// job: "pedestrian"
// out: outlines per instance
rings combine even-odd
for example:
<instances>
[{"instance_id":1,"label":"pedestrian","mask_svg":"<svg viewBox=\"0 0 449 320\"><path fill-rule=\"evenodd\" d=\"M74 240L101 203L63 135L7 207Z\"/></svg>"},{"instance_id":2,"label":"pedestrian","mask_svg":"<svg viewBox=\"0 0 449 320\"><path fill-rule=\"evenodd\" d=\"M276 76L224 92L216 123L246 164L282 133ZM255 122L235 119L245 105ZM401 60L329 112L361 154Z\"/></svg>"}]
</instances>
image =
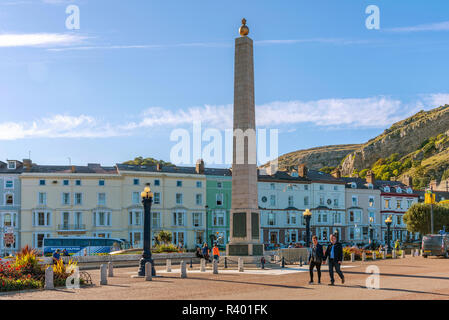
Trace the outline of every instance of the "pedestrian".
<instances>
[{"instance_id":1,"label":"pedestrian","mask_svg":"<svg viewBox=\"0 0 449 320\"><path fill-rule=\"evenodd\" d=\"M398 238L395 243L395 249L396 251L400 250L400 243Z\"/></svg>"},{"instance_id":2,"label":"pedestrian","mask_svg":"<svg viewBox=\"0 0 449 320\"><path fill-rule=\"evenodd\" d=\"M318 278L318 284L320 284L321 278L321 266L323 259L323 247L318 243L318 239L316 235L315 234L312 238L312 245L309 252L308 262L309 262L310 281L309 284L313 284L313 271L314 267L316 267Z\"/></svg>"},{"instance_id":3,"label":"pedestrian","mask_svg":"<svg viewBox=\"0 0 449 320\"><path fill-rule=\"evenodd\" d=\"M337 242L337 238L333 233L331 236L331 244L327 248L326 252L323 258L324 264L327 258L329 258L329 273L331 282L329 285L333 286L335 281L334 278L334 269L341 279L343 285L345 281L344 276L340 269L341 264L343 257L343 252L341 243Z\"/></svg>"},{"instance_id":4,"label":"pedestrian","mask_svg":"<svg viewBox=\"0 0 449 320\"><path fill-rule=\"evenodd\" d=\"M220 254L219 252L219 249L216 243L215 243L213 248L212 251L213 255L213 259L217 261L218 263Z\"/></svg>"},{"instance_id":5,"label":"pedestrian","mask_svg":"<svg viewBox=\"0 0 449 320\"><path fill-rule=\"evenodd\" d=\"M204 243L202 250L202 252L203 258L210 262L209 259L209 249L207 243Z\"/></svg>"},{"instance_id":6,"label":"pedestrian","mask_svg":"<svg viewBox=\"0 0 449 320\"><path fill-rule=\"evenodd\" d=\"M60 259L60 251L58 248L53 254L52 258L53 262L53 264L57 264Z\"/></svg>"},{"instance_id":7,"label":"pedestrian","mask_svg":"<svg viewBox=\"0 0 449 320\"><path fill-rule=\"evenodd\" d=\"M62 255L65 256L69 256L69 255L68 251L64 248L62 252Z\"/></svg>"},{"instance_id":8,"label":"pedestrian","mask_svg":"<svg viewBox=\"0 0 449 320\"><path fill-rule=\"evenodd\" d=\"M201 248L199 247L197 247L196 250L196 257L201 258L202 258Z\"/></svg>"}]
</instances>

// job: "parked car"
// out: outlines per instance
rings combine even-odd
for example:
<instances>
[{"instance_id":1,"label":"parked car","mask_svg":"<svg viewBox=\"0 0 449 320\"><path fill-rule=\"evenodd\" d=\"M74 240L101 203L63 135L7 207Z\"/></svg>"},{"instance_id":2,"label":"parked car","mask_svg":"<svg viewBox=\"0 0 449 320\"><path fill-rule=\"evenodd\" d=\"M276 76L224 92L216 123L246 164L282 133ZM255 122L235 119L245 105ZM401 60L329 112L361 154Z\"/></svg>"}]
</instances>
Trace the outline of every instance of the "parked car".
<instances>
[{"instance_id":1,"label":"parked car","mask_svg":"<svg viewBox=\"0 0 449 320\"><path fill-rule=\"evenodd\" d=\"M444 256L445 258L449 258L449 235L443 234L445 235L439 234L430 234L423 237L422 242L423 257L426 258L429 256Z\"/></svg>"}]
</instances>

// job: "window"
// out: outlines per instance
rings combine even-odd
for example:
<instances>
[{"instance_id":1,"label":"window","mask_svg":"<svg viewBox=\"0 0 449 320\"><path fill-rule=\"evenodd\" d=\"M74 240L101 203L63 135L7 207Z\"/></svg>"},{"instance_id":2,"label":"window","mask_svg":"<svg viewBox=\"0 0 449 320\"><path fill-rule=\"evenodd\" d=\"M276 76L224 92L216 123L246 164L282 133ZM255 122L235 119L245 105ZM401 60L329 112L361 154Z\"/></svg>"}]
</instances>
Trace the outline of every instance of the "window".
<instances>
[{"instance_id":1,"label":"window","mask_svg":"<svg viewBox=\"0 0 449 320\"><path fill-rule=\"evenodd\" d=\"M9 170L13 170L16 169L16 162L14 161L8 161L8 168Z\"/></svg>"},{"instance_id":2,"label":"window","mask_svg":"<svg viewBox=\"0 0 449 320\"><path fill-rule=\"evenodd\" d=\"M292 195L291 195L289 196L288 197L288 206L290 207L294 207L294 199Z\"/></svg>"},{"instance_id":3,"label":"window","mask_svg":"<svg viewBox=\"0 0 449 320\"><path fill-rule=\"evenodd\" d=\"M177 180L176 185L178 187L182 187L182 181L181 180Z\"/></svg>"},{"instance_id":4,"label":"window","mask_svg":"<svg viewBox=\"0 0 449 320\"><path fill-rule=\"evenodd\" d=\"M51 224L51 213L47 211L35 211L37 212L33 212L33 226L50 226Z\"/></svg>"},{"instance_id":5,"label":"window","mask_svg":"<svg viewBox=\"0 0 449 320\"><path fill-rule=\"evenodd\" d=\"M135 247L140 247L141 245L142 237L142 233L138 231L134 232L130 232L130 236L129 240L132 246Z\"/></svg>"},{"instance_id":6,"label":"window","mask_svg":"<svg viewBox=\"0 0 449 320\"><path fill-rule=\"evenodd\" d=\"M184 212L173 212L173 225L176 226L184 226Z\"/></svg>"},{"instance_id":7,"label":"window","mask_svg":"<svg viewBox=\"0 0 449 320\"><path fill-rule=\"evenodd\" d=\"M6 194L5 199L6 206L7 205L13 205L14 201L13 199L13 195L11 194Z\"/></svg>"},{"instance_id":8,"label":"window","mask_svg":"<svg viewBox=\"0 0 449 320\"><path fill-rule=\"evenodd\" d=\"M152 212L152 227L157 228L161 227L161 216L160 212Z\"/></svg>"},{"instance_id":9,"label":"window","mask_svg":"<svg viewBox=\"0 0 449 320\"><path fill-rule=\"evenodd\" d=\"M173 244L177 245L178 244L184 244L184 232L174 232L172 233L173 237L172 236L173 240Z\"/></svg>"},{"instance_id":10,"label":"window","mask_svg":"<svg viewBox=\"0 0 449 320\"><path fill-rule=\"evenodd\" d=\"M129 214L129 225L135 225L140 226L142 222L141 219L142 212L140 211L130 211Z\"/></svg>"},{"instance_id":11,"label":"window","mask_svg":"<svg viewBox=\"0 0 449 320\"><path fill-rule=\"evenodd\" d=\"M77 205L81 205L82 203L82 193L75 193L74 204Z\"/></svg>"},{"instance_id":12,"label":"window","mask_svg":"<svg viewBox=\"0 0 449 320\"><path fill-rule=\"evenodd\" d=\"M110 226L111 224L111 214L110 212L100 211L95 211L93 215L93 219L95 227L96 226Z\"/></svg>"},{"instance_id":13,"label":"window","mask_svg":"<svg viewBox=\"0 0 449 320\"><path fill-rule=\"evenodd\" d=\"M293 190L293 185L289 184L288 186L287 184L287 190Z\"/></svg>"},{"instance_id":14,"label":"window","mask_svg":"<svg viewBox=\"0 0 449 320\"><path fill-rule=\"evenodd\" d=\"M42 248L43 246L43 242L44 238L50 238L52 234L36 233L34 234L33 235L33 246L37 248Z\"/></svg>"},{"instance_id":15,"label":"window","mask_svg":"<svg viewBox=\"0 0 449 320\"><path fill-rule=\"evenodd\" d=\"M309 186L308 185L304 185L304 190L307 190L305 191L309 190Z\"/></svg>"},{"instance_id":16,"label":"window","mask_svg":"<svg viewBox=\"0 0 449 320\"><path fill-rule=\"evenodd\" d=\"M77 229L81 229L82 219L82 212L75 212L75 222L74 220L75 228Z\"/></svg>"},{"instance_id":17,"label":"window","mask_svg":"<svg viewBox=\"0 0 449 320\"><path fill-rule=\"evenodd\" d=\"M38 195L38 204L41 205L46 205L47 201L47 194L44 192L39 192Z\"/></svg>"},{"instance_id":18,"label":"window","mask_svg":"<svg viewBox=\"0 0 449 320\"><path fill-rule=\"evenodd\" d=\"M275 206L276 204L276 196L274 195L270 195L270 204L271 206Z\"/></svg>"},{"instance_id":19,"label":"window","mask_svg":"<svg viewBox=\"0 0 449 320\"><path fill-rule=\"evenodd\" d=\"M369 216L370 222L372 219L372 223L375 223L375 212L371 211L369 212Z\"/></svg>"},{"instance_id":20,"label":"window","mask_svg":"<svg viewBox=\"0 0 449 320\"><path fill-rule=\"evenodd\" d=\"M65 205L70 205L70 193L62 193L62 204Z\"/></svg>"},{"instance_id":21,"label":"window","mask_svg":"<svg viewBox=\"0 0 449 320\"><path fill-rule=\"evenodd\" d=\"M340 224L342 223L341 218L341 214L337 212L335 212L334 215L334 223L336 224Z\"/></svg>"},{"instance_id":22,"label":"window","mask_svg":"<svg viewBox=\"0 0 449 320\"><path fill-rule=\"evenodd\" d=\"M369 201L369 207L374 207L374 197L370 196Z\"/></svg>"},{"instance_id":23,"label":"window","mask_svg":"<svg viewBox=\"0 0 449 320\"><path fill-rule=\"evenodd\" d=\"M402 193L402 189L399 187L397 187L396 190L397 193Z\"/></svg>"},{"instance_id":24,"label":"window","mask_svg":"<svg viewBox=\"0 0 449 320\"><path fill-rule=\"evenodd\" d=\"M68 212L63 212L62 215L62 219L63 229L66 230L69 228L70 218L70 213Z\"/></svg>"},{"instance_id":25,"label":"window","mask_svg":"<svg viewBox=\"0 0 449 320\"><path fill-rule=\"evenodd\" d=\"M276 217L274 213L273 212L269 212L268 215L267 219L267 223L269 226L273 226L276 225Z\"/></svg>"},{"instance_id":26,"label":"window","mask_svg":"<svg viewBox=\"0 0 449 320\"><path fill-rule=\"evenodd\" d=\"M138 192L132 192L132 203L135 204L139 204L140 202L140 193Z\"/></svg>"},{"instance_id":27,"label":"window","mask_svg":"<svg viewBox=\"0 0 449 320\"><path fill-rule=\"evenodd\" d=\"M69 184L69 180L63 180L63 184L64 186L68 186Z\"/></svg>"},{"instance_id":28,"label":"window","mask_svg":"<svg viewBox=\"0 0 449 320\"><path fill-rule=\"evenodd\" d=\"M99 180L99 186L104 186L105 184L105 180Z\"/></svg>"},{"instance_id":29,"label":"window","mask_svg":"<svg viewBox=\"0 0 449 320\"><path fill-rule=\"evenodd\" d=\"M372 183L369 183L368 185L368 189L373 189L374 187Z\"/></svg>"},{"instance_id":30,"label":"window","mask_svg":"<svg viewBox=\"0 0 449 320\"><path fill-rule=\"evenodd\" d=\"M338 186L335 186L333 187L334 191L338 191Z\"/></svg>"},{"instance_id":31,"label":"window","mask_svg":"<svg viewBox=\"0 0 449 320\"><path fill-rule=\"evenodd\" d=\"M14 188L14 184L13 180L9 179L8 179L6 180L5 181L5 188L8 189L12 189Z\"/></svg>"},{"instance_id":32,"label":"window","mask_svg":"<svg viewBox=\"0 0 449 320\"><path fill-rule=\"evenodd\" d=\"M350 211L349 214L349 222L354 223L360 223L361 221L361 212L359 211Z\"/></svg>"},{"instance_id":33,"label":"window","mask_svg":"<svg viewBox=\"0 0 449 320\"><path fill-rule=\"evenodd\" d=\"M413 204L413 200L408 199L407 202L407 208L410 208Z\"/></svg>"},{"instance_id":34,"label":"window","mask_svg":"<svg viewBox=\"0 0 449 320\"><path fill-rule=\"evenodd\" d=\"M395 216L397 217L397 225L401 225L402 223L402 219L401 215L400 215Z\"/></svg>"},{"instance_id":35,"label":"window","mask_svg":"<svg viewBox=\"0 0 449 320\"><path fill-rule=\"evenodd\" d=\"M203 187L202 186L202 181L197 181L196 183L196 187L199 188Z\"/></svg>"},{"instance_id":36,"label":"window","mask_svg":"<svg viewBox=\"0 0 449 320\"><path fill-rule=\"evenodd\" d=\"M289 212L291 213L287 213L287 224L290 225L296 225L297 221L297 217L296 213Z\"/></svg>"},{"instance_id":37,"label":"window","mask_svg":"<svg viewBox=\"0 0 449 320\"><path fill-rule=\"evenodd\" d=\"M204 241L204 232L202 231L196 231L195 234L195 244L201 246L202 246L202 245Z\"/></svg>"},{"instance_id":38,"label":"window","mask_svg":"<svg viewBox=\"0 0 449 320\"><path fill-rule=\"evenodd\" d=\"M181 193L177 193L176 196L176 204L182 204L183 202L183 195Z\"/></svg>"},{"instance_id":39,"label":"window","mask_svg":"<svg viewBox=\"0 0 449 320\"><path fill-rule=\"evenodd\" d=\"M390 208L390 199L385 199L385 208Z\"/></svg>"},{"instance_id":40,"label":"window","mask_svg":"<svg viewBox=\"0 0 449 320\"><path fill-rule=\"evenodd\" d=\"M357 206L358 204L358 200L357 196L352 196L352 206Z\"/></svg>"},{"instance_id":41,"label":"window","mask_svg":"<svg viewBox=\"0 0 449 320\"><path fill-rule=\"evenodd\" d=\"M106 204L106 194L104 193L98 193L98 205L100 205L105 206Z\"/></svg>"},{"instance_id":42,"label":"window","mask_svg":"<svg viewBox=\"0 0 449 320\"><path fill-rule=\"evenodd\" d=\"M354 182L351 183L351 188L355 189L356 187L357 189L357 184Z\"/></svg>"},{"instance_id":43,"label":"window","mask_svg":"<svg viewBox=\"0 0 449 320\"><path fill-rule=\"evenodd\" d=\"M202 214L200 213L194 213L192 214L193 218L193 226L196 227L202 226Z\"/></svg>"},{"instance_id":44,"label":"window","mask_svg":"<svg viewBox=\"0 0 449 320\"><path fill-rule=\"evenodd\" d=\"M390 187L389 186L385 186L384 189L385 192L390 192Z\"/></svg>"},{"instance_id":45,"label":"window","mask_svg":"<svg viewBox=\"0 0 449 320\"><path fill-rule=\"evenodd\" d=\"M81 186L81 180L76 180L75 183L76 186Z\"/></svg>"},{"instance_id":46,"label":"window","mask_svg":"<svg viewBox=\"0 0 449 320\"><path fill-rule=\"evenodd\" d=\"M319 190L324 190L324 186L323 185L319 185Z\"/></svg>"},{"instance_id":47,"label":"window","mask_svg":"<svg viewBox=\"0 0 449 320\"><path fill-rule=\"evenodd\" d=\"M46 185L46 180L39 180L39 185Z\"/></svg>"},{"instance_id":48,"label":"window","mask_svg":"<svg viewBox=\"0 0 449 320\"><path fill-rule=\"evenodd\" d=\"M160 204L160 192L155 192L154 195L154 199L153 197L154 204Z\"/></svg>"},{"instance_id":49,"label":"window","mask_svg":"<svg viewBox=\"0 0 449 320\"><path fill-rule=\"evenodd\" d=\"M272 183L271 182L270 187L271 190L275 190L275 185L276 184Z\"/></svg>"},{"instance_id":50,"label":"window","mask_svg":"<svg viewBox=\"0 0 449 320\"><path fill-rule=\"evenodd\" d=\"M154 181L154 185L156 186L160 186L160 181L161 180L157 179L155 180Z\"/></svg>"},{"instance_id":51,"label":"window","mask_svg":"<svg viewBox=\"0 0 449 320\"><path fill-rule=\"evenodd\" d=\"M217 182L217 188L222 188L222 182Z\"/></svg>"},{"instance_id":52,"label":"window","mask_svg":"<svg viewBox=\"0 0 449 320\"><path fill-rule=\"evenodd\" d=\"M309 204L309 197L308 196L304 196L304 206L308 206Z\"/></svg>"},{"instance_id":53,"label":"window","mask_svg":"<svg viewBox=\"0 0 449 320\"><path fill-rule=\"evenodd\" d=\"M397 204L396 207L397 209L401 209L402 207L402 200L397 200Z\"/></svg>"},{"instance_id":54,"label":"window","mask_svg":"<svg viewBox=\"0 0 449 320\"><path fill-rule=\"evenodd\" d=\"M224 226L225 224L225 212L223 211L214 211L212 214L212 220L213 226Z\"/></svg>"},{"instance_id":55,"label":"window","mask_svg":"<svg viewBox=\"0 0 449 320\"><path fill-rule=\"evenodd\" d=\"M201 205L202 203L202 194L196 194L196 205Z\"/></svg>"},{"instance_id":56,"label":"window","mask_svg":"<svg viewBox=\"0 0 449 320\"><path fill-rule=\"evenodd\" d=\"M319 204L323 206L324 206L325 202L324 204L324 197L325 196L321 195L320 196Z\"/></svg>"},{"instance_id":57,"label":"window","mask_svg":"<svg viewBox=\"0 0 449 320\"><path fill-rule=\"evenodd\" d=\"M222 206L223 204L223 194L216 194L216 205L218 206Z\"/></svg>"},{"instance_id":58,"label":"window","mask_svg":"<svg viewBox=\"0 0 449 320\"><path fill-rule=\"evenodd\" d=\"M338 198L335 198L334 201L334 207L338 207L339 205Z\"/></svg>"},{"instance_id":59,"label":"window","mask_svg":"<svg viewBox=\"0 0 449 320\"><path fill-rule=\"evenodd\" d=\"M135 185L139 185L140 183L139 179L135 178L134 180L133 178L133 184Z\"/></svg>"}]
</instances>

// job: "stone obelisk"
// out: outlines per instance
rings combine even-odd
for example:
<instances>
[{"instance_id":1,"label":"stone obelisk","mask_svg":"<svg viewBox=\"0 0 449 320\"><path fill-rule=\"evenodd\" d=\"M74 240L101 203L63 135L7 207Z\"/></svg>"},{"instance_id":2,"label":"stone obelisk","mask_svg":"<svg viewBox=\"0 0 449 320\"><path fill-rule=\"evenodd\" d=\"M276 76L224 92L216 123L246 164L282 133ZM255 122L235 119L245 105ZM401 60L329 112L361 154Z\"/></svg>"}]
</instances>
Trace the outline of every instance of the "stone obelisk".
<instances>
[{"instance_id":1,"label":"stone obelisk","mask_svg":"<svg viewBox=\"0 0 449 320\"><path fill-rule=\"evenodd\" d=\"M260 215L258 207L256 147L255 122L254 70L253 57L253 40L247 36L249 31L244 18L238 33L242 36L235 39L234 93L233 126L234 137L233 144L232 187L232 197L230 223L230 241L227 247L227 256L256 256L263 255L263 246L260 242L259 225Z\"/></svg>"}]
</instances>

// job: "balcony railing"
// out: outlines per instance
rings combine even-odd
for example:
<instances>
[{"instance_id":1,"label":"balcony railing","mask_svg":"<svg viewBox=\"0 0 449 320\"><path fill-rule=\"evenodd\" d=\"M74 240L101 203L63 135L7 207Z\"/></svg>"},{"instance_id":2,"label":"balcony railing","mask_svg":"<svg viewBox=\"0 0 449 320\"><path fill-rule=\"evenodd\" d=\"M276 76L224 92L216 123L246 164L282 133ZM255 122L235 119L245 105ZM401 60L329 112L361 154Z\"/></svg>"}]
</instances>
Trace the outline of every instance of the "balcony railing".
<instances>
[{"instance_id":1,"label":"balcony railing","mask_svg":"<svg viewBox=\"0 0 449 320\"><path fill-rule=\"evenodd\" d=\"M58 226L58 230L61 231L75 231L86 230L86 228L85 224L59 224Z\"/></svg>"}]
</instances>

